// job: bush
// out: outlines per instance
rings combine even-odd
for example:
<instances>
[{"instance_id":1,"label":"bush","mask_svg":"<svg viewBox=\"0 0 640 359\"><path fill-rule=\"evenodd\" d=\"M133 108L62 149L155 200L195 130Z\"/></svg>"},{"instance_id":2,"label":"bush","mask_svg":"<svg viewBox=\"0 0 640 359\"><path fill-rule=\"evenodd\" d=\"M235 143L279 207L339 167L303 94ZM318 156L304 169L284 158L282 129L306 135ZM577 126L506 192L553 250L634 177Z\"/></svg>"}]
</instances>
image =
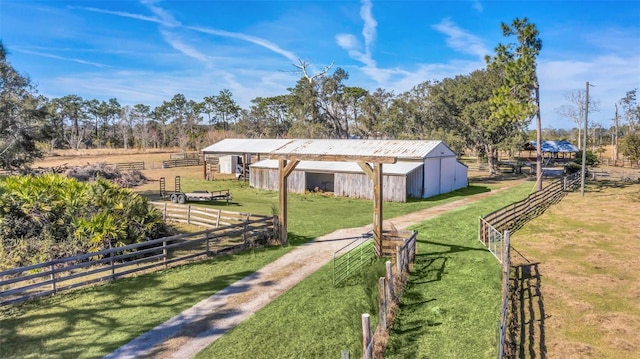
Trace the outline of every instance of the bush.
<instances>
[{"instance_id":1,"label":"bush","mask_svg":"<svg viewBox=\"0 0 640 359\"><path fill-rule=\"evenodd\" d=\"M598 166L600 162L597 155L592 152L593 151L587 150L586 153L586 166L594 167ZM573 162L581 166L582 164L582 156L580 152L576 157Z\"/></svg>"},{"instance_id":2,"label":"bush","mask_svg":"<svg viewBox=\"0 0 640 359\"><path fill-rule=\"evenodd\" d=\"M169 233L169 227L165 224L159 211L149 205L147 199L127 189L121 188L107 180L98 179L94 182L83 182L55 174L38 176L11 176L0 179L0 269L26 265L43 261L77 254L102 250L114 246L121 246L162 237Z\"/></svg>"}]
</instances>

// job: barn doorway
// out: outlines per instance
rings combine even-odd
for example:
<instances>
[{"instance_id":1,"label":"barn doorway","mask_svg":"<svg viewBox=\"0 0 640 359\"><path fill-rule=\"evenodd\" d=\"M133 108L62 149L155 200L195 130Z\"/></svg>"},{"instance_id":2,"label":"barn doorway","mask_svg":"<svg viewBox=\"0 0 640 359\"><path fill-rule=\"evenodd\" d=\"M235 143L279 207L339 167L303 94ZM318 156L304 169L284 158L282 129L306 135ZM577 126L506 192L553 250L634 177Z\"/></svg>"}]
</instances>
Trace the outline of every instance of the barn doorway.
<instances>
[{"instance_id":1,"label":"barn doorway","mask_svg":"<svg viewBox=\"0 0 640 359\"><path fill-rule=\"evenodd\" d=\"M308 190L315 192L329 192L333 193L334 189L335 175L331 173L305 172L305 176L306 186Z\"/></svg>"}]
</instances>

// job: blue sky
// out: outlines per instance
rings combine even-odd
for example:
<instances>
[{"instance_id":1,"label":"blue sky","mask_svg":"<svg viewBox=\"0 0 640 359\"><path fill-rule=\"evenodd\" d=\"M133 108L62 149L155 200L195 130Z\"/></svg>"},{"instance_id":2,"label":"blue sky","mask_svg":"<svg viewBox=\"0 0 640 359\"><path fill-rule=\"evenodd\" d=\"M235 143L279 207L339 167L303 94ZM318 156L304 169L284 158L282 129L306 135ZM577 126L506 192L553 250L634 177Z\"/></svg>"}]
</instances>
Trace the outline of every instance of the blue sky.
<instances>
[{"instance_id":1,"label":"blue sky","mask_svg":"<svg viewBox=\"0 0 640 359\"><path fill-rule=\"evenodd\" d=\"M147 1L60 1L0 0L0 38L9 52L9 62L22 73L29 75L41 94L52 98L74 93L88 99L106 100L115 96L122 105L143 103L154 107L180 93L196 101L228 88L242 107L247 108L252 98L285 94L298 78L293 66L299 59L310 62L316 72L331 63L348 71L347 85L373 90L383 88L399 94L422 82L465 74L485 66L484 55L493 54L496 44L508 41L501 35L500 22L510 23L515 17L526 17L539 28L543 46L538 62L543 127L570 128L575 124L557 115L556 109L566 103L565 92L585 88L586 80L593 84L589 94L600 101L600 111L589 114L589 120L609 128L614 114L614 104L629 90L640 87L640 1L327 1Z\"/></svg>"}]
</instances>

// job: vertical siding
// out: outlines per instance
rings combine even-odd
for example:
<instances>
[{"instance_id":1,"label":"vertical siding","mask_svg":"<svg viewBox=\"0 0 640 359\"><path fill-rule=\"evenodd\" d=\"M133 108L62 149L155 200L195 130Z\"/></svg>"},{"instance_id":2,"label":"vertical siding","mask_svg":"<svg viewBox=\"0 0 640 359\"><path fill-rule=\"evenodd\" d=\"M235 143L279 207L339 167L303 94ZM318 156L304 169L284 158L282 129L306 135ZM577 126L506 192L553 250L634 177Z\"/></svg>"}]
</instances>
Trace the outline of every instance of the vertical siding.
<instances>
[{"instance_id":1,"label":"vertical siding","mask_svg":"<svg viewBox=\"0 0 640 359\"><path fill-rule=\"evenodd\" d=\"M422 197L426 198L434 196L440 193L440 158L429 158L424 160L424 178L425 182L424 187L424 193Z\"/></svg>"},{"instance_id":2,"label":"vertical siding","mask_svg":"<svg viewBox=\"0 0 640 359\"><path fill-rule=\"evenodd\" d=\"M258 189L262 189L278 191L279 181L279 176L278 169L253 168L253 166L250 170L250 186ZM304 193L305 189L305 172L301 171L294 171L288 177L287 186L289 192Z\"/></svg>"},{"instance_id":3,"label":"vertical siding","mask_svg":"<svg viewBox=\"0 0 640 359\"><path fill-rule=\"evenodd\" d=\"M455 181L454 186L454 190L467 187L468 185L468 167L463 164L457 161L456 162Z\"/></svg>"},{"instance_id":4,"label":"vertical siding","mask_svg":"<svg viewBox=\"0 0 640 359\"><path fill-rule=\"evenodd\" d=\"M365 174L343 173L335 173L334 192L336 196L356 198L367 199L373 199L373 185L371 179ZM405 176L395 176L383 175L383 200L391 202L406 202L407 193L406 191L407 185Z\"/></svg>"},{"instance_id":5,"label":"vertical siding","mask_svg":"<svg viewBox=\"0 0 640 359\"><path fill-rule=\"evenodd\" d=\"M407 197L421 198L423 193L423 179L424 177L423 166L421 166L408 173L406 179L406 191Z\"/></svg>"},{"instance_id":6,"label":"vertical siding","mask_svg":"<svg viewBox=\"0 0 640 359\"><path fill-rule=\"evenodd\" d=\"M454 190L454 186L455 182L454 180L456 173L456 166L458 163L456 157L447 157L441 159L441 172L440 189L440 193L446 193Z\"/></svg>"}]
</instances>

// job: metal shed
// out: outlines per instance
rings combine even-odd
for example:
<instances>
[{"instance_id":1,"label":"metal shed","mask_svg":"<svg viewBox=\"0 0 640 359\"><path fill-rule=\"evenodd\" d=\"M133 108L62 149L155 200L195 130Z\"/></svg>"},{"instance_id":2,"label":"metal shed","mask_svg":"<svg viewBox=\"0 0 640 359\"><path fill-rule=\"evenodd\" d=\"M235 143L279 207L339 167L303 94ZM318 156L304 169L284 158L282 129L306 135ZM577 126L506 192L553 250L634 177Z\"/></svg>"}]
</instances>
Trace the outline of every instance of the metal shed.
<instances>
[{"instance_id":1,"label":"metal shed","mask_svg":"<svg viewBox=\"0 0 640 359\"><path fill-rule=\"evenodd\" d=\"M372 182L365 172L356 163L346 162L320 161L301 161L289 176L288 191L302 193L306 191L331 192L337 196L354 198L373 199L373 186ZM386 190L383 195L383 200L393 202L405 202L408 197L422 197L423 170L423 164L419 162L397 162L396 164L383 164L383 185ZM278 160L264 160L250 165L250 185L256 188L274 190L278 190Z\"/></svg>"},{"instance_id":2,"label":"metal shed","mask_svg":"<svg viewBox=\"0 0 640 359\"><path fill-rule=\"evenodd\" d=\"M250 165L250 185L256 188L274 190L278 190L278 160L258 160L262 158L276 158L283 155L294 158L312 153L321 161L301 161L291 173L287 183L288 191L301 193L307 190L320 190L333 193L337 196L372 199L373 194L371 180L358 164L353 162L329 161L334 157L341 155L356 156L392 156L398 159L397 163L383 165L383 184L387 189L383 195L383 201L404 202L410 197L425 198L463 188L467 186L467 167L458 161L454 152L443 141L429 140L341 140L277 139L225 139L202 150L205 154L232 155L244 155L247 159L251 155L259 161Z\"/></svg>"}]
</instances>

